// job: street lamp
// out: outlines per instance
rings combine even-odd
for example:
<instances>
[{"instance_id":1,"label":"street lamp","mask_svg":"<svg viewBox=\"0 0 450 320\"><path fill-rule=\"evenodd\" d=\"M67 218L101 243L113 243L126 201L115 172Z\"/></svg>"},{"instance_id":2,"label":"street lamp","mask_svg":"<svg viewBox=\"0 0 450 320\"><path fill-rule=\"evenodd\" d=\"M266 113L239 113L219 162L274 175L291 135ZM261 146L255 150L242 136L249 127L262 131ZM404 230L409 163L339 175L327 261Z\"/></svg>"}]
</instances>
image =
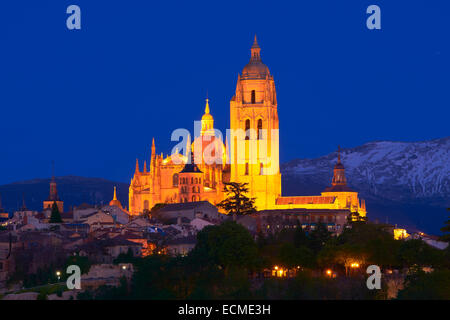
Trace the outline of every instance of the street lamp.
<instances>
[{"instance_id":1,"label":"street lamp","mask_svg":"<svg viewBox=\"0 0 450 320\"><path fill-rule=\"evenodd\" d=\"M62 272L58 271L56 273L58 280L59 281L60 281L61 273Z\"/></svg>"}]
</instances>

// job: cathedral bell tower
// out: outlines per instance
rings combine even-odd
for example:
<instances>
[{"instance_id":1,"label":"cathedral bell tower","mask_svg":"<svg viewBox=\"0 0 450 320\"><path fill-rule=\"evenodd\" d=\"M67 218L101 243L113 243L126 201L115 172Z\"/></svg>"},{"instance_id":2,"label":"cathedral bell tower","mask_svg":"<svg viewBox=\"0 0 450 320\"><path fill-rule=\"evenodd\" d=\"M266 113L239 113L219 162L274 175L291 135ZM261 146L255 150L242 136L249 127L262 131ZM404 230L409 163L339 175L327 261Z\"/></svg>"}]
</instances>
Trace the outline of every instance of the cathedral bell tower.
<instances>
[{"instance_id":1,"label":"cathedral bell tower","mask_svg":"<svg viewBox=\"0 0 450 320\"><path fill-rule=\"evenodd\" d=\"M261 51L255 35L254 43L251 48L251 55L249 63L243 68L242 73L238 77L235 95L230 102L230 156L231 170L230 181L249 184L249 196L256 198L255 204L258 210L275 208L276 199L281 196L281 175L279 169L279 128L276 93L274 80L268 68L261 60Z\"/></svg>"}]
</instances>

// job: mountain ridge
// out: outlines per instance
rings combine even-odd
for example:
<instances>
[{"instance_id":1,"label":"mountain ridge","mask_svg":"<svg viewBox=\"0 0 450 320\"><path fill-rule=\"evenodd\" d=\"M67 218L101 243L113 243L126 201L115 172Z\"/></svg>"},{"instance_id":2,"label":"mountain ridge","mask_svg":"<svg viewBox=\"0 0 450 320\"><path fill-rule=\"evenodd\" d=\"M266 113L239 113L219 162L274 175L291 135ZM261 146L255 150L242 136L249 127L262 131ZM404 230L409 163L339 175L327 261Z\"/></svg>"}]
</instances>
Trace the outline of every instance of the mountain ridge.
<instances>
[{"instance_id":1,"label":"mountain ridge","mask_svg":"<svg viewBox=\"0 0 450 320\"><path fill-rule=\"evenodd\" d=\"M438 233L447 215L445 208L450 206L450 137L414 142L390 141L386 140L372 141L353 148L344 148L341 152L341 159L345 169L349 186L359 193L366 201L370 220L388 221L414 229ZM337 160L337 151L317 158L294 159L281 165L283 195L319 195L331 182L334 166ZM128 183L111 181L103 178L84 177L69 175L56 178L60 197L65 203L65 211L84 202L95 204L106 204L112 199L114 186L117 186L117 196L124 206L128 207ZM3 207L11 213L21 207L23 194L28 208L39 211L42 207L42 201L48 197L50 178L34 178L0 186Z\"/></svg>"}]
</instances>

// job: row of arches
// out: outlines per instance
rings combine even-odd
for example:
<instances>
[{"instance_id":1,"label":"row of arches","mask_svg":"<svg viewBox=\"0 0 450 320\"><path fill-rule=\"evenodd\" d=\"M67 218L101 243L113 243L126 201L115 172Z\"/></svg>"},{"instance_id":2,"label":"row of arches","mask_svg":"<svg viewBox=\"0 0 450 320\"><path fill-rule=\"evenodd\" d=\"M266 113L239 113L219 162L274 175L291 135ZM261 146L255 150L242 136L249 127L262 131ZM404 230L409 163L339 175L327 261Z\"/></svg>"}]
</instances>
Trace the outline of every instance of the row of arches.
<instances>
[{"instance_id":1,"label":"row of arches","mask_svg":"<svg viewBox=\"0 0 450 320\"><path fill-rule=\"evenodd\" d=\"M200 186L193 186L192 189L192 193L198 193L202 192L200 190ZM188 193L189 187L187 186L182 186L181 189L181 193Z\"/></svg>"},{"instance_id":2,"label":"row of arches","mask_svg":"<svg viewBox=\"0 0 450 320\"><path fill-rule=\"evenodd\" d=\"M190 184L201 184L202 179L200 178L195 177L191 177L190 182ZM184 177L180 178L180 184L189 184L189 178L187 177ZM178 186L178 174L175 174L174 177L174 183L175 181L175 177L176 175L177 184Z\"/></svg>"}]
</instances>

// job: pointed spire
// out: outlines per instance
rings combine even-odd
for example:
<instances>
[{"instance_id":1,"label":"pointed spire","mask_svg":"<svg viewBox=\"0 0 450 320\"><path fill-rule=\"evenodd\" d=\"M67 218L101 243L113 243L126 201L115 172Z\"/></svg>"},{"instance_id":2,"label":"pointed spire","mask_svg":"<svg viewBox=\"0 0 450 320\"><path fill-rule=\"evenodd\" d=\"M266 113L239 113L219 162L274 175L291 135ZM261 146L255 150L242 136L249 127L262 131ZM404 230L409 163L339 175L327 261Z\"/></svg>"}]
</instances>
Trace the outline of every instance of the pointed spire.
<instances>
[{"instance_id":1,"label":"pointed spire","mask_svg":"<svg viewBox=\"0 0 450 320\"><path fill-rule=\"evenodd\" d=\"M144 165L143 172L146 173L147 172L147 168L146 161L144 161Z\"/></svg>"},{"instance_id":2,"label":"pointed spire","mask_svg":"<svg viewBox=\"0 0 450 320\"><path fill-rule=\"evenodd\" d=\"M346 186L347 183L345 175L345 170L344 166L341 162L341 150L339 145L338 148L338 157L336 165L334 167L334 172L332 181L332 185L335 186L337 185Z\"/></svg>"},{"instance_id":3,"label":"pointed spire","mask_svg":"<svg viewBox=\"0 0 450 320\"><path fill-rule=\"evenodd\" d=\"M115 185L114 188L114 192L113 199L114 201L117 200L116 187Z\"/></svg>"},{"instance_id":4,"label":"pointed spire","mask_svg":"<svg viewBox=\"0 0 450 320\"><path fill-rule=\"evenodd\" d=\"M138 158L136 158L136 165L135 172L138 173L139 173L139 165Z\"/></svg>"},{"instance_id":5,"label":"pointed spire","mask_svg":"<svg viewBox=\"0 0 450 320\"><path fill-rule=\"evenodd\" d=\"M152 145L151 152L153 156L156 152L155 141L155 140L153 137L152 141Z\"/></svg>"},{"instance_id":6,"label":"pointed spire","mask_svg":"<svg viewBox=\"0 0 450 320\"><path fill-rule=\"evenodd\" d=\"M260 48L257 42L257 35L255 34L254 38L254 42L252 46L252 48Z\"/></svg>"},{"instance_id":7,"label":"pointed spire","mask_svg":"<svg viewBox=\"0 0 450 320\"><path fill-rule=\"evenodd\" d=\"M53 159L52 161L52 180L54 183L55 179L55 163Z\"/></svg>"},{"instance_id":8,"label":"pointed spire","mask_svg":"<svg viewBox=\"0 0 450 320\"><path fill-rule=\"evenodd\" d=\"M48 201L59 201L58 193L57 188L55 177L54 161L52 161L52 177L50 182L50 186L49 193Z\"/></svg>"},{"instance_id":9,"label":"pointed spire","mask_svg":"<svg viewBox=\"0 0 450 320\"><path fill-rule=\"evenodd\" d=\"M192 159L191 154L191 140L190 133L187 138L186 147L186 151L187 163L191 163Z\"/></svg>"},{"instance_id":10,"label":"pointed spire","mask_svg":"<svg viewBox=\"0 0 450 320\"><path fill-rule=\"evenodd\" d=\"M209 114L210 113L209 100L207 97L206 99L205 114Z\"/></svg>"},{"instance_id":11,"label":"pointed spire","mask_svg":"<svg viewBox=\"0 0 450 320\"><path fill-rule=\"evenodd\" d=\"M340 145L338 145L338 163L341 163L340 153L341 153Z\"/></svg>"},{"instance_id":12,"label":"pointed spire","mask_svg":"<svg viewBox=\"0 0 450 320\"><path fill-rule=\"evenodd\" d=\"M21 211L27 211L27 208L25 202L25 196L23 192L22 197L22 206Z\"/></svg>"},{"instance_id":13,"label":"pointed spire","mask_svg":"<svg viewBox=\"0 0 450 320\"><path fill-rule=\"evenodd\" d=\"M257 42L257 38L255 33L255 35L254 42L251 48L251 57L250 62L260 62L261 60L260 54L260 50L261 50Z\"/></svg>"}]
</instances>

